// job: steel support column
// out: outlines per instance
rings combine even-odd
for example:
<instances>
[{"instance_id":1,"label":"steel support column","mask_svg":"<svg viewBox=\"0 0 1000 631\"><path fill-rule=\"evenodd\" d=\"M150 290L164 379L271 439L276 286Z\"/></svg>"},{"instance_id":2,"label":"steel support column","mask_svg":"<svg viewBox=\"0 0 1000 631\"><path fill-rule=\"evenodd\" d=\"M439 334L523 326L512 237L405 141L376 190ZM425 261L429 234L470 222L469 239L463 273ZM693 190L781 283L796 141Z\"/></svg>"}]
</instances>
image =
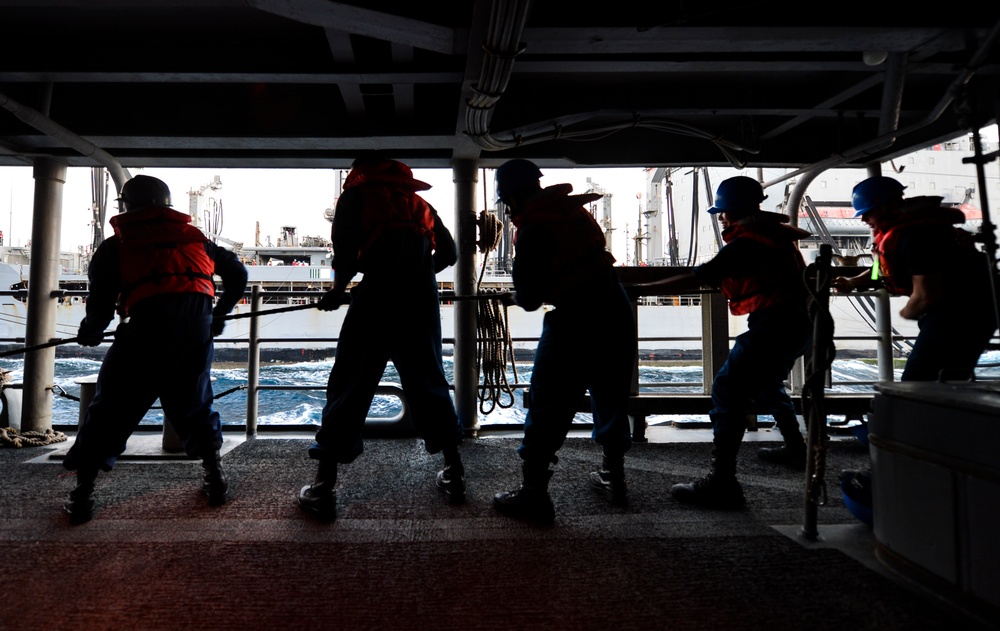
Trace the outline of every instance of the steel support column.
<instances>
[{"instance_id":1,"label":"steel support column","mask_svg":"<svg viewBox=\"0 0 1000 631\"><path fill-rule=\"evenodd\" d=\"M477 343L477 300L462 300L455 303L454 381L456 410L467 435L474 435L478 429L478 399L479 371L476 357ZM455 272L455 296L471 296L477 293L476 280L477 236L476 231L476 187L478 178L476 162L472 160L455 160L453 164L453 181L455 185L455 220L458 255Z\"/></svg>"},{"instance_id":2,"label":"steel support column","mask_svg":"<svg viewBox=\"0 0 1000 631\"><path fill-rule=\"evenodd\" d=\"M27 317L25 339L26 347L48 342L56 336L56 299L51 294L57 289L60 271L59 254L63 192L67 174L67 165L49 158L37 158L34 162L33 175L35 182L32 228L30 281L28 287ZM22 431L44 431L52 428L52 391L54 382L55 346L25 353L23 401L21 424Z\"/></svg>"},{"instance_id":3,"label":"steel support column","mask_svg":"<svg viewBox=\"0 0 1000 631\"><path fill-rule=\"evenodd\" d=\"M876 294L875 321L877 340L877 363L879 375L879 381L886 382L894 381L893 330L889 294L885 289L879 289Z\"/></svg>"}]
</instances>

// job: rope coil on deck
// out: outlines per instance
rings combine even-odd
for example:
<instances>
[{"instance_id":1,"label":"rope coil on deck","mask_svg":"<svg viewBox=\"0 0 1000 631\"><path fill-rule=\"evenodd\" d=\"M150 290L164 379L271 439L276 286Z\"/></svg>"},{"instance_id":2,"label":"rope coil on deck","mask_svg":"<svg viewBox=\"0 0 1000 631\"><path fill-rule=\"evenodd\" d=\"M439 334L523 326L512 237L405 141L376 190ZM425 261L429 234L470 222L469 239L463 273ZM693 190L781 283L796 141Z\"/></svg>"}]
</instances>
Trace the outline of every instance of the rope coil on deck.
<instances>
[{"instance_id":1,"label":"rope coil on deck","mask_svg":"<svg viewBox=\"0 0 1000 631\"><path fill-rule=\"evenodd\" d=\"M8 427L0 428L0 447L9 447L18 448L49 445L55 443L66 441L68 437L63 433L49 429L37 431L18 432L15 428Z\"/></svg>"}]
</instances>

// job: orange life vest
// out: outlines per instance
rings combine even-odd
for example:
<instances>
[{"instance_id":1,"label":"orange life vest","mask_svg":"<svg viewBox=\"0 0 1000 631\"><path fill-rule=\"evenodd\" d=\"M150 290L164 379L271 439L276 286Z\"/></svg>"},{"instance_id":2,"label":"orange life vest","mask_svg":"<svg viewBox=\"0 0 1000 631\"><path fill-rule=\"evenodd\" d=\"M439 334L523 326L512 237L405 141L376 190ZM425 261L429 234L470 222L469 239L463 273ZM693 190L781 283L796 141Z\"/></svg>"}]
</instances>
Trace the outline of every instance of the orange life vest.
<instances>
[{"instance_id":1,"label":"orange life vest","mask_svg":"<svg viewBox=\"0 0 1000 631\"><path fill-rule=\"evenodd\" d=\"M570 195L572 184L558 184L546 188L526 201L523 209L510 218L518 231L534 224L561 236L552 241L551 270L537 270L538 274L551 282L545 301L556 305L562 296L592 279L594 274L615 262L613 255L607 251L603 230L584 205L600 199L603 195L595 193ZM517 238L516 232L513 240L516 246Z\"/></svg>"},{"instance_id":2,"label":"orange life vest","mask_svg":"<svg viewBox=\"0 0 1000 631\"><path fill-rule=\"evenodd\" d=\"M110 222L119 241L120 269L122 284L119 307L126 316L132 306L147 297L170 293L200 293L210 296L215 295L215 285L213 280L214 264L205 249L206 238L200 230L190 224L191 217L168 208L149 208L117 215L111 218Z\"/></svg>"},{"instance_id":3,"label":"orange life vest","mask_svg":"<svg viewBox=\"0 0 1000 631\"><path fill-rule=\"evenodd\" d=\"M428 189L429 185L414 179L410 168L404 164L393 160L383 160L357 166L351 170L344 184L344 190L357 187L363 196L361 227L365 236L358 255L359 267L363 270L365 255L385 231L405 229L430 239L432 249L434 245L434 216L430 205L415 192ZM364 186L368 184L380 184L377 186Z\"/></svg>"},{"instance_id":4,"label":"orange life vest","mask_svg":"<svg viewBox=\"0 0 1000 631\"><path fill-rule=\"evenodd\" d=\"M788 282L792 275L780 274L767 276L759 275L722 279L720 290L728 300L732 315L746 315L763 308L802 298L801 288ZM728 243L738 238L748 238L763 244L779 252L782 258L787 260L787 266L798 271L800 279L805 267L804 259L794 243L809 233L785 224L752 222L736 224L723 231L723 238Z\"/></svg>"},{"instance_id":5,"label":"orange life vest","mask_svg":"<svg viewBox=\"0 0 1000 631\"><path fill-rule=\"evenodd\" d=\"M919 226L940 226L942 239L953 239L963 247L974 248L973 236L964 230L952 226L965 222L965 214L960 209L941 207L936 203L932 206L927 205L910 210L904 205L898 221L885 232L876 232L873 236L873 253L878 262L877 279L873 274L873 280L881 280L884 286L890 294L902 296L911 294L913 289L912 277L908 275L899 275L895 265L895 258L901 237L911 228ZM914 198L906 202L919 202L924 198ZM934 196L933 200L941 200Z\"/></svg>"}]
</instances>

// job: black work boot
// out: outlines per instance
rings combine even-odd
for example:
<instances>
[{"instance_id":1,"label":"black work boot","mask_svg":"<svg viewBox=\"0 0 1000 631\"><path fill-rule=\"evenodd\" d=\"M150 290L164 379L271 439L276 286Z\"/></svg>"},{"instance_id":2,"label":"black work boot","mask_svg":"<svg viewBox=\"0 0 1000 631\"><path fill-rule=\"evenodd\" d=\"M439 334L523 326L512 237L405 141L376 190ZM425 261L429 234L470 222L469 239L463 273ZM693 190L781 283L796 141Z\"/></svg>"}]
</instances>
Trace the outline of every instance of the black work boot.
<instances>
[{"instance_id":1,"label":"black work boot","mask_svg":"<svg viewBox=\"0 0 1000 631\"><path fill-rule=\"evenodd\" d=\"M758 450L758 457L763 460L772 463L786 466L800 470L804 470L806 465L807 453L806 447L804 443L800 443L796 445L783 444L777 447L765 447Z\"/></svg>"},{"instance_id":2,"label":"black work boot","mask_svg":"<svg viewBox=\"0 0 1000 631\"><path fill-rule=\"evenodd\" d=\"M713 471L701 479L690 483L675 484L671 489L671 495L680 502L721 510L738 510L744 507L745 501L741 486L734 476L722 476Z\"/></svg>"},{"instance_id":3,"label":"black work boot","mask_svg":"<svg viewBox=\"0 0 1000 631\"><path fill-rule=\"evenodd\" d=\"M807 448L796 417L780 415L775 417L775 422L784 440L784 444L778 447L765 447L758 450L758 457L763 460L801 470L805 469L807 457Z\"/></svg>"},{"instance_id":4,"label":"black work boot","mask_svg":"<svg viewBox=\"0 0 1000 631\"><path fill-rule=\"evenodd\" d=\"M717 447L713 450L712 471L703 478L690 483L675 484L671 489L672 497L681 502L721 510L739 510L745 506L745 500L741 486L735 477L736 455L739 447L738 442L735 446Z\"/></svg>"},{"instance_id":5,"label":"black work boot","mask_svg":"<svg viewBox=\"0 0 1000 631\"><path fill-rule=\"evenodd\" d=\"M611 457L604 455L601 470L590 473L589 480L592 487L606 495L614 506L628 506L628 494L624 470L624 455Z\"/></svg>"},{"instance_id":6,"label":"black work boot","mask_svg":"<svg viewBox=\"0 0 1000 631\"><path fill-rule=\"evenodd\" d=\"M335 488L337 476L337 463L332 460L321 459L319 463L317 474L314 483L303 487L298 494L298 503L302 509L322 521L333 521L336 516L336 497Z\"/></svg>"},{"instance_id":7,"label":"black work boot","mask_svg":"<svg viewBox=\"0 0 1000 631\"><path fill-rule=\"evenodd\" d=\"M95 502L94 495L95 485L98 469L83 468L76 470L77 486L69 493L69 499L64 505L64 509L69 515L71 524L82 524L92 519Z\"/></svg>"},{"instance_id":8,"label":"black work boot","mask_svg":"<svg viewBox=\"0 0 1000 631\"><path fill-rule=\"evenodd\" d=\"M221 455L219 450L214 450L202 456L202 464L204 471L204 476L201 486L201 490L208 498L209 506L220 506L226 503L228 496L228 477L222 467L221 462Z\"/></svg>"},{"instance_id":9,"label":"black work boot","mask_svg":"<svg viewBox=\"0 0 1000 631\"><path fill-rule=\"evenodd\" d=\"M457 448L444 449L445 466L443 470L438 472L436 478L436 486L443 491L450 504L456 505L463 504L466 500L466 487L464 477L464 467L461 461Z\"/></svg>"},{"instance_id":10,"label":"black work boot","mask_svg":"<svg viewBox=\"0 0 1000 631\"><path fill-rule=\"evenodd\" d=\"M551 525L555 519L554 505L547 491L549 480L552 475L547 462L530 464L525 461L522 465L523 477L524 481L518 489L507 492L496 493L493 502L495 508L506 515L543 525Z\"/></svg>"}]
</instances>

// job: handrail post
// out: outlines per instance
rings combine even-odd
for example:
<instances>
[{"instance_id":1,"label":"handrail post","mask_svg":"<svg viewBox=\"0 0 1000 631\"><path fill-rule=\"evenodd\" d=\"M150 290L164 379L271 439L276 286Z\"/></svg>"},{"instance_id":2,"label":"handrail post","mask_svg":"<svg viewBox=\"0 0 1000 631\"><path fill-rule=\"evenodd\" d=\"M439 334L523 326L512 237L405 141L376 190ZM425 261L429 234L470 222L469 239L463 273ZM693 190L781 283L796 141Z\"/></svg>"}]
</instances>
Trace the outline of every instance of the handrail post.
<instances>
[{"instance_id":1,"label":"handrail post","mask_svg":"<svg viewBox=\"0 0 1000 631\"><path fill-rule=\"evenodd\" d=\"M877 353L877 362L880 381L892 382L894 378L894 364L893 351L892 328L889 295L886 289L879 289L876 293L875 323L878 340Z\"/></svg>"},{"instance_id":2,"label":"handrail post","mask_svg":"<svg viewBox=\"0 0 1000 631\"><path fill-rule=\"evenodd\" d=\"M454 318L454 345L453 349L455 394L454 402L464 433L475 438L479 428L478 409L479 364L477 360L477 329L478 305L476 300L465 300L456 302ZM458 159L453 162L453 181L455 185L455 223L457 231L458 260L455 267L455 296L473 296L477 294L476 263L477 252L476 233L476 185L478 178L475 160Z\"/></svg>"},{"instance_id":3,"label":"handrail post","mask_svg":"<svg viewBox=\"0 0 1000 631\"><path fill-rule=\"evenodd\" d=\"M256 437L257 432L258 402L259 391L260 343L258 316L254 315L250 317L248 348L247 393L246 434L248 438ZM255 283L251 289L251 313L255 314L260 311L261 301L261 285Z\"/></svg>"},{"instance_id":4,"label":"handrail post","mask_svg":"<svg viewBox=\"0 0 1000 631\"><path fill-rule=\"evenodd\" d=\"M806 369L805 386L803 390L803 411L807 427L807 458L805 480L805 497L802 535L812 541L818 540L818 506L822 504L825 491L826 455L828 444L828 436L825 399L825 378L831 366L835 349L835 326L829 308L831 280L830 270L832 249L828 243L820 246L820 253L810 268L814 273L814 304L810 314L813 326L813 338Z\"/></svg>"}]
</instances>

